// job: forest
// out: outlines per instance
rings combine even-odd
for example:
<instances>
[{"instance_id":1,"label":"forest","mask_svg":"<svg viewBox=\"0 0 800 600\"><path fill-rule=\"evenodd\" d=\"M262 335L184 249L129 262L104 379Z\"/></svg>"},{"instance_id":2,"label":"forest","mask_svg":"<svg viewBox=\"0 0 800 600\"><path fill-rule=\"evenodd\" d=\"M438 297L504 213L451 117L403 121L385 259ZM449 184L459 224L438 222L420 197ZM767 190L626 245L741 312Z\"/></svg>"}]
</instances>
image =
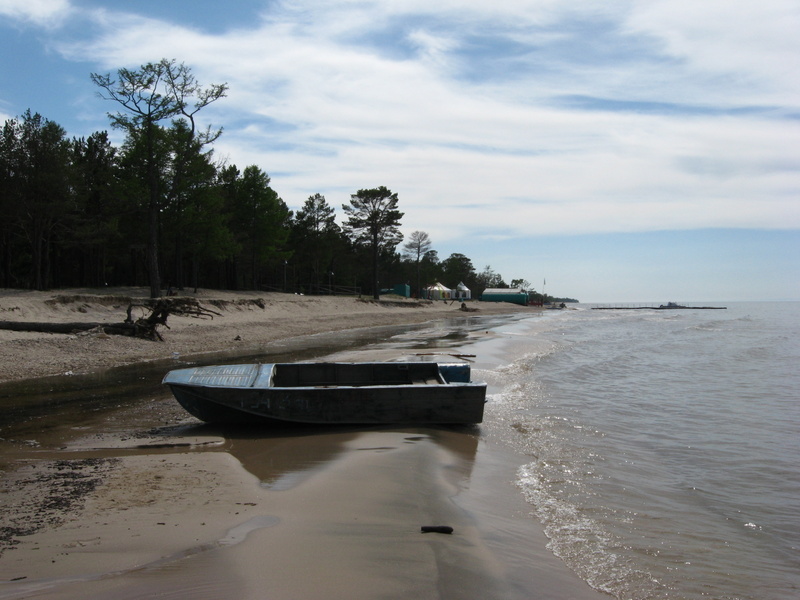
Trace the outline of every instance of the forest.
<instances>
[{"instance_id":1,"label":"forest","mask_svg":"<svg viewBox=\"0 0 800 600\"><path fill-rule=\"evenodd\" d=\"M121 69L114 75L91 74L101 96L108 100L110 125L125 133L120 147L112 145L107 131L98 131L85 138L71 138L59 124L30 111L4 122L0 148L0 287L43 290L68 287L149 286L152 298L189 288L281 291L311 294L377 294L397 284L409 284L414 295L437 280L451 287L463 281L477 296L484 288L508 286L489 266L478 272L468 257L458 253L440 259L427 232L415 231L403 242L398 194L384 187L354 191L348 204L343 205L339 224L334 209L320 192L308 197L296 213L290 210L261 166L239 166L214 159L213 144L223 131L199 124L202 109L225 96L227 85L200 86L187 66L165 59L134 70ZM524 280L512 280L512 286L529 287Z\"/></svg>"}]
</instances>

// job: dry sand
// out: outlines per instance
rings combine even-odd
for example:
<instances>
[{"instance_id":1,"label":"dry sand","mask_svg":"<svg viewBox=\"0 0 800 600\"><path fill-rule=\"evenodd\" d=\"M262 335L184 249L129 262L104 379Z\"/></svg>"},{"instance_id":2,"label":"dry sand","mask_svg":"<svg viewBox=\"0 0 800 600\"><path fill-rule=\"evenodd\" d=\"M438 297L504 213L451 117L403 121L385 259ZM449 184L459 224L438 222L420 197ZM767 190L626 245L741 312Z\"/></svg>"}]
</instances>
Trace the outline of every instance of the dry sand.
<instances>
[{"instance_id":1,"label":"dry sand","mask_svg":"<svg viewBox=\"0 0 800 600\"><path fill-rule=\"evenodd\" d=\"M96 599L162 597L207 600L220 598L255 599L498 598L587 600L605 597L582 582L545 548L546 539L514 485L516 462L480 438L479 431L426 428L342 429L287 432L227 432L201 427L166 395L139 400L134 406L25 432L31 439L0 439L0 476L0 598ZM219 350L256 348L270 341L318 332L426 321L463 315L455 304L405 302L401 304L365 302L352 298L320 298L273 294L213 293L199 294L201 301L223 314L211 321L171 317L162 343L98 335L65 335L0 332L2 380L100 369L104 367ZM37 321L120 321L132 292L101 296L86 289L54 294L27 292L0 295L0 320ZM475 316L529 310L519 306L473 304ZM420 532L421 525L449 525L453 535Z\"/></svg>"},{"instance_id":2,"label":"dry sand","mask_svg":"<svg viewBox=\"0 0 800 600\"><path fill-rule=\"evenodd\" d=\"M200 291L196 294L185 294L199 300L202 305L220 314L212 319L172 316L168 320L169 329L162 329L163 343L93 332L68 335L0 330L0 382L52 375L77 374L114 366L172 357L177 353L184 356L207 352L256 350L267 343L310 334L359 328L422 322L467 314L460 310L460 303L416 301L399 298L377 301L366 298L327 296L306 296L278 293ZM117 323L124 321L128 305L146 298L148 292L144 288L107 289L76 289L47 292L0 290L0 321L60 323L82 322ZM470 301L470 315L485 315L536 310L507 303L490 303ZM142 309L134 309L133 317L144 315Z\"/></svg>"}]
</instances>

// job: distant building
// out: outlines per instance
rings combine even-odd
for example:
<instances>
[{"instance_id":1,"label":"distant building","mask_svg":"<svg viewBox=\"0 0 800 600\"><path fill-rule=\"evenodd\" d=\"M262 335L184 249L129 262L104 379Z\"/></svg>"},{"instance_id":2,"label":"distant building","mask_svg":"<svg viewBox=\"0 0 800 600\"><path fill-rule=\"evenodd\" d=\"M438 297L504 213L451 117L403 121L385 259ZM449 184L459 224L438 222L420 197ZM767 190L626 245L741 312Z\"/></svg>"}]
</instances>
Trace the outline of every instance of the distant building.
<instances>
[{"instance_id":1,"label":"distant building","mask_svg":"<svg viewBox=\"0 0 800 600\"><path fill-rule=\"evenodd\" d=\"M528 304L528 294L523 288L486 288L483 292L480 298L481 301L496 302L508 302L518 304L525 306Z\"/></svg>"},{"instance_id":2,"label":"distant building","mask_svg":"<svg viewBox=\"0 0 800 600\"><path fill-rule=\"evenodd\" d=\"M407 284L397 284L393 286L393 293L400 296L408 298L412 297L411 296L411 287Z\"/></svg>"}]
</instances>

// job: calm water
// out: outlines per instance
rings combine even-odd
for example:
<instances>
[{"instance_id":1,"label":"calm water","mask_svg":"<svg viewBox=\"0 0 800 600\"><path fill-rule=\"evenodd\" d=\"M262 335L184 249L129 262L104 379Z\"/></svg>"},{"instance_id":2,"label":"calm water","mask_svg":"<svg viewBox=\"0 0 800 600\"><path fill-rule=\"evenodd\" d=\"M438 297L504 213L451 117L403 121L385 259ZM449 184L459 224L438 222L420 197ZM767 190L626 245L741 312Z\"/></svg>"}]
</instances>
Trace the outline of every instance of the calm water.
<instances>
[{"instance_id":1,"label":"calm water","mask_svg":"<svg viewBox=\"0 0 800 600\"><path fill-rule=\"evenodd\" d=\"M512 448L521 458L517 484L544 527L551 550L592 586L620 599L679 598L751 599L764 600L800 598L800 303L727 303L728 310L630 311L566 310L500 327L504 342L492 364L477 363L474 378L489 381L491 397L481 435Z\"/></svg>"}]
</instances>

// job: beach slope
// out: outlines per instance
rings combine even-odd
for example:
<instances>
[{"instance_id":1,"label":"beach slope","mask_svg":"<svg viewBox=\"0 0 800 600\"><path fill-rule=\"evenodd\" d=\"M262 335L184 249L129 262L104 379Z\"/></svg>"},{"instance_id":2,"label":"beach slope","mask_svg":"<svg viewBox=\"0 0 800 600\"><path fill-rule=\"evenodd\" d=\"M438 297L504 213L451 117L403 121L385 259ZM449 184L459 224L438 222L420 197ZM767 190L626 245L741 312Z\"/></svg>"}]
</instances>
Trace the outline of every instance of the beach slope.
<instances>
[{"instance_id":1,"label":"beach slope","mask_svg":"<svg viewBox=\"0 0 800 600\"><path fill-rule=\"evenodd\" d=\"M468 314L462 311L460 302L431 302L388 296L377 302L367 297L307 296L291 294L200 290L190 296L218 314L209 320L172 315L167 321L168 329L162 329L163 343L107 334L95 331L73 334L58 334L0 330L0 382L64 374L79 374L133 363L213 352L254 353L268 343L305 335L361 328L418 323L455 316L500 314L536 310L512 304L470 301ZM44 292L13 290L0 290L0 321L56 323L119 323L125 319L128 306L147 299L145 288L108 288L104 289L75 289ZM136 307L132 314L135 319L147 312Z\"/></svg>"}]
</instances>

